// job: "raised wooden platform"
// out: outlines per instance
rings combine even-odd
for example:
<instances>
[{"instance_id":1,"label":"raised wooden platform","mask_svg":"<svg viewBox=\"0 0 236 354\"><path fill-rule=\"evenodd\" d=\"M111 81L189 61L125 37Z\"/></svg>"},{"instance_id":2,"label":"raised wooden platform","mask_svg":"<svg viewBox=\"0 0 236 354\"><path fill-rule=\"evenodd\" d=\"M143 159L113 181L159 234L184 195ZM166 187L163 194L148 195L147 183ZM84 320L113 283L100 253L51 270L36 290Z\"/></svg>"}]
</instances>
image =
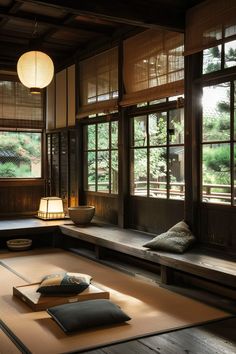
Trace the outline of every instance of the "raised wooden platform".
<instances>
[{"instance_id":1,"label":"raised wooden platform","mask_svg":"<svg viewBox=\"0 0 236 354\"><path fill-rule=\"evenodd\" d=\"M236 276L235 257L225 256L216 251L210 251L196 246L191 250L183 254L177 254L159 251L152 251L142 246L146 242L151 239L154 235L127 229L121 229L117 227L109 225L96 223L92 223L88 226L79 227L69 223L66 225L60 225L60 230L64 235L79 239L94 244L97 248L97 254L99 258L99 251L102 252L102 248L107 248L145 260L161 265L161 276L162 282L167 283L171 282L172 269L175 269L201 277L209 280L213 280L218 283L232 287L236 289Z\"/></svg>"},{"instance_id":2,"label":"raised wooden platform","mask_svg":"<svg viewBox=\"0 0 236 354\"><path fill-rule=\"evenodd\" d=\"M228 287L227 293L234 294L230 297L236 300L236 271L235 262L236 258L232 256L223 255L217 251L209 250L194 246L194 248L182 255L158 251L152 251L141 246L146 242L155 236L155 235L128 229L122 229L115 226L95 221L87 226L78 227L69 220L43 221L36 218L29 218L25 219L18 219L0 220L0 238L10 237L17 237L37 234L52 233L55 239L54 246L57 246L60 239L59 235L62 233L66 238L71 239L71 238L84 241L94 246L97 258L101 258L103 254L104 248L145 261L146 261L161 268L161 281L165 284L172 284L173 272L176 270L194 276L198 279L214 282L215 284L216 294L218 291L217 284ZM61 247L64 246L62 241Z\"/></svg>"}]
</instances>

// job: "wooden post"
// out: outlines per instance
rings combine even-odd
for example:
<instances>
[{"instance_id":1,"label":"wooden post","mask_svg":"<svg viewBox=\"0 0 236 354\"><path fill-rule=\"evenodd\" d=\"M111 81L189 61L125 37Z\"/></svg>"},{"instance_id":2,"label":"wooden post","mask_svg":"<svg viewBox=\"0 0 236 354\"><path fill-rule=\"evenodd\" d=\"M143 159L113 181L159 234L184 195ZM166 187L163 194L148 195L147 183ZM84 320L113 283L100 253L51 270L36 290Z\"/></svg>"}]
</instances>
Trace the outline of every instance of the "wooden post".
<instances>
[{"instance_id":1,"label":"wooden post","mask_svg":"<svg viewBox=\"0 0 236 354\"><path fill-rule=\"evenodd\" d=\"M167 285L173 283L173 270L170 268L166 266L162 265L161 266L161 281L162 283Z\"/></svg>"}]
</instances>

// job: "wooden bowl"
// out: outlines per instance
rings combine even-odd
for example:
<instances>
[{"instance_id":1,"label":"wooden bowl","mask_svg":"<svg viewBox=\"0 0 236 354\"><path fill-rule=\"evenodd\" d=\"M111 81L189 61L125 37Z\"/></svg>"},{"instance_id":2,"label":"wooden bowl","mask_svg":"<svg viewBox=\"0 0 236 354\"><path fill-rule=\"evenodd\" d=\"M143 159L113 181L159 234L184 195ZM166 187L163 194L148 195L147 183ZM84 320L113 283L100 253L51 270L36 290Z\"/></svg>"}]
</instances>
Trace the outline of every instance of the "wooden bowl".
<instances>
[{"instance_id":1,"label":"wooden bowl","mask_svg":"<svg viewBox=\"0 0 236 354\"><path fill-rule=\"evenodd\" d=\"M75 224L82 225L90 223L93 217L95 212L95 208L94 206L84 205L83 206L73 207L69 207L68 209L70 218Z\"/></svg>"}]
</instances>

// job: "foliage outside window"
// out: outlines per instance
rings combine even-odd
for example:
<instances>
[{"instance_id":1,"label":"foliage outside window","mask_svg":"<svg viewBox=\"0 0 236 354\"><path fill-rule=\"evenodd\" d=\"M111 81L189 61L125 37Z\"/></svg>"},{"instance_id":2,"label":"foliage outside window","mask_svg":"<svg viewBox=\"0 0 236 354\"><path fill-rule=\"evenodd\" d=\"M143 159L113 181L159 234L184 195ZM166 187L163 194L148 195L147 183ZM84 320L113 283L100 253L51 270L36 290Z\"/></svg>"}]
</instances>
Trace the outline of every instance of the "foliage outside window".
<instances>
[{"instance_id":1,"label":"foliage outside window","mask_svg":"<svg viewBox=\"0 0 236 354\"><path fill-rule=\"evenodd\" d=\"M172 110L147 114L131 118L131 140L130 151L131 181L131 194L141 196L157 198L184 199L184 113L182 108L178 108Z\"/></svg>"},{"instance_id":2,"label":"foliage outside window","mask_svg":"<svg viewBox=\"0 0 236 354\"><path fill-rule=\"evenodd\" d=\"M236 149L235 118L236 113L234 104L236 96L235 92L235 82L225 82L209 86L203 88L202 107L202 194L202 201L209 203L220 203L229 204L233 203L233 197L232 192L235 187L235 180L234 176L235 172Z\"/></svg>"},{"instance_id":3,"label":"foliage outside window","mask_svg":"<svg viewBox=\"0 0 236 354\"><path fill-rule=\"evenodd\" d=\"M18 132L2 131L0 134L0 178L41 178L41 156L42 152L41 145L41 133L29 132Z\"/></svg>"},{"instance_id":4,"label":"foliage outside window","mask_svg":"<svg viewBox=\"0 0 236 354\"><path fill-rule=\"evenodd\" d=\"M117 194L118 192L118 121L112 121L110 122L105 122L93 124L90 124L84 127L84 157L85 165L84 182L85 190L92 191Z\"/></svg>"}]
</instances>

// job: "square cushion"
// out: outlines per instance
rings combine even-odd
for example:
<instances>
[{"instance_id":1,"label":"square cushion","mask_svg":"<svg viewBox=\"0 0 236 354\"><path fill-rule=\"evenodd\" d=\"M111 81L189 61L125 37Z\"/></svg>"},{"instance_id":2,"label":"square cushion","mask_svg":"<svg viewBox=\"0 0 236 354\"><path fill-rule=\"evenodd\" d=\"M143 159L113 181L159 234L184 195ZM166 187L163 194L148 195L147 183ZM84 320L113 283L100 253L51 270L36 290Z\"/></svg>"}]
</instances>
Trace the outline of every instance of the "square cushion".
<instances>
[{"instance_id":1,"label":"square cushion","mask_svg":"<svg viewBox=\"0 0 236 354\"><path fill-rule=\"evenodd\" d=\"M46 310L65 332L72 332L78 330L83 330L88 328L106 325L111 325L121 323L130 320L130 317L121 310L119 306L106 299L99 299L95 300L91 300L61 305L50 308Z\"/></svg>"},{"instance_id":2,"label":"square cushion","mask_svg":"<svg viewBox=\"0 0 236 354\"><path fill-rule=\"evenodd\" d=\"M183 221L181 221L172 227L167 231L155 237L150 241L144 244L143 246L155 250L161 250L178 253L182 253L186 251L195 241L195 237L194 236L191 232L188 225Z\"/></svg>"},{"instance_id":3,"label":"square cushion","mask_svg":"<svg viewBox=\"0 0 236 354\"><path fill-rule=\"evenodd\" d=\"M42 294L50 294L48 295L57 294L62 294L79 293L86 289L89 285L92 278L90 275L79 273L71 273L65 272L67 273L62 273L52 274L45 276L42 280L37 292L39 292Z\"/></svg>"}]
</instances>

